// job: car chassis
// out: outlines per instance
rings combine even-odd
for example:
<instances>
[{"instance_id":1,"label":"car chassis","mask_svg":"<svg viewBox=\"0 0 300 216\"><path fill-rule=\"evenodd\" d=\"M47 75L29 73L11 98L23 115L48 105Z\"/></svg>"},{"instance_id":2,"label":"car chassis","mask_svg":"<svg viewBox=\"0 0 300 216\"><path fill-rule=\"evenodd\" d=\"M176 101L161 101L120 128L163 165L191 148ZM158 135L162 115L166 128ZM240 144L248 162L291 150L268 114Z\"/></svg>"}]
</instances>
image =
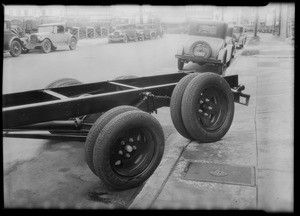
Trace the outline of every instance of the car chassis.
<instances>
[{"instance_id":1,"label":"car chassis","mask_svg":"<svg viewBox=\"0 0 300 216\"><path fill-rule=\"evenodd\" d=\"M64 140L86 142L86 160L92 171L106 184L117 189L127 189L141 185L155 170L161 160L164 148L164 137L161 127L149 113L156 112L159 107L170 107L171 115L177 109L173 102L184 99L182 94L180 99L180 89L187 85L185 91L194 91L186 84L209 78L213 78L227 86L232 93L227 96L237 103L248 105L250 96L241 92L246 88L238 83L238 75L225 76L223 77L209 72L201 74L191 71L187 72L124 79L119 79L101 82L50 88L7 94L2 95L3 107L3 137L11 137ZM131 158L137 160L135 154L145 156L144 162L138 162L139 166L128 162ZM90 114L102 114L96 121L91 123L85 121ZM175 127L180 134L185 135L181 130L176 121L172 119ZM212 98L221 91L215 90L210 92ZM132 131L130 137L124 138L127 129ZM229 128L231 121L225 131L217 140L224 136ZM192 135L187 137L193 140L200 140ZM136 130L143 130L138 135L134 135ZM118 111L109 113L112 109L117 109L123 107ZM229 112L225 101L222 106ZM141 133L146 138L141 142ZM215 141L207 138L206 142ZM204 102L208 100L208 95ZM219 101L224 100L219 97Z\"/></svg>"}]
</instances>

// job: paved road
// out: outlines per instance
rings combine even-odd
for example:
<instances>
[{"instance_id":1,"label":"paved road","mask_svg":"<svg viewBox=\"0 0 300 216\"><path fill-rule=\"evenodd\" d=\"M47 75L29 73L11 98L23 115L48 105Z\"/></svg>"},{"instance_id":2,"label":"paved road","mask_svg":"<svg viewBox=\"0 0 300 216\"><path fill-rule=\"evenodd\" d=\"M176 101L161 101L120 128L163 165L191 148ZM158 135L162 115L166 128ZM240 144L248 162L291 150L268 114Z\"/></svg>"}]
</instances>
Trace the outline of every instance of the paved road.
<instances>
[{"instance_id":1,"label":"paved road","mask_svg":"<svg viewBox=\"0 0 300 216\"><path fill-rule=\"evenodd\" d=\"M79 142L64 142L44 140L3 138L4 159L4 199L6 207L14 207L85 208L122 208L128 205L141 188L124 191L116 191L105 188L99 180L88 168L84 160L84 144ZM177 72L177 62L174 56L178 47L185 39L186 35L165 35L164 38L159 38L151 41L108 44L106 39L85 40L79 41L76 51L71 51L66 47L61 47L55 52L44 54L39 51L33 51L28 54L14 58L8 55L4 55L3 78L3 93L9 93L44 88L47 84L60 78L70 77L75 78L85 83L102 81L114 78L121 75L132 75L145 76L166 73ZM156 116L162 124L166 138L174 131L168 108L162 108ZM200 71L214 71L216 68L189 63L184 69L196 69ZM165 149L169 149L168 142Z\"/></svg>"}]
</instances>

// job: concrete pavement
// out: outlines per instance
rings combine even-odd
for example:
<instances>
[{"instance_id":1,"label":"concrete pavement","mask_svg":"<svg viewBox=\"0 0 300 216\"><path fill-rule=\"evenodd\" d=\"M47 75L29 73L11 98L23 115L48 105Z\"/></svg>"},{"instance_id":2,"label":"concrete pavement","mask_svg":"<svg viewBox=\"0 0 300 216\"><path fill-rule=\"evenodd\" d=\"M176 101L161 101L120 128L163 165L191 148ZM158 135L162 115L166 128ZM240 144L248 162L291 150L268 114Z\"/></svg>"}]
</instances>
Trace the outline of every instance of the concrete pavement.
<instances>
[{"instance_id":1,"label":"concrete pavement","mask_svg":"<svg viewBox=\"0 0 300 216\"><path fill-rule=\"evenodd\" d=\"M293 155L294 149L293 137L294 131L294 99L294 46L279 40L270 34L259 34L260 42L251 46L250 42L244 50L255 50L256 55L245 56L241 55L226 71L226 75L239 74L239 83L246 85L245 93L251 94L249 107L235 104L235 116L231 127L227 134L218 142L205 144L196 142L191 142L176 133L169 137L169 141L173 143L174 148L168 150L158 168L145 184L143 188L130 205L129 209L242 209L263 210L269 212L294 212L294 174L293 169L294 159ZM208 176L192 173L192 169L200 169L213 165L219 166L213 180L207 180ZM240 175L231 182L226 183L224 176L241 167L252 171L247 178ZM239 182L239 179L247 180L251 183ZM227 167L228 171L221 170L223 166Z\"/></svg>"}]
</instances>

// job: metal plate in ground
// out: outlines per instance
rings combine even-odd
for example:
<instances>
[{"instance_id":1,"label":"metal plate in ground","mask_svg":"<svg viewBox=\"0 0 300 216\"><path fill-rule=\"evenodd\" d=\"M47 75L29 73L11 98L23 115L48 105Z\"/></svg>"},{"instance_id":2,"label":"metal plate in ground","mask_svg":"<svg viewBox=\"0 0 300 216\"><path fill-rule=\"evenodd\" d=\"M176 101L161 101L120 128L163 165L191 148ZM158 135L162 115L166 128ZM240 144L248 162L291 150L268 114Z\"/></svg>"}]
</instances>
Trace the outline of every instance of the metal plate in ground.
<instances>
[{"instance_id":1,"label":"metal plate in ground","mask_svg":"<svg viewBox=\"0 0 300 216\"><path fill-rule=\"evenodd\" d=\"M280 62L258 62L258 67L280 67Z\"/></svg>"},{"instance_id":2,"label":"metal plate in ground","mask_svg":"<svg viewBox=\"0 0 300 216\"><path fill-rule=\"evenodd\" d=\"M248 166L235 166L224 164L201 163L197 163L189 162L186 169L185 168L186 173L184 179L197 181L214 182L220 183L231 184L244 185L255 186L255 177L254 173L255 171L254 167Z\"/></svg>"}]
</instances>

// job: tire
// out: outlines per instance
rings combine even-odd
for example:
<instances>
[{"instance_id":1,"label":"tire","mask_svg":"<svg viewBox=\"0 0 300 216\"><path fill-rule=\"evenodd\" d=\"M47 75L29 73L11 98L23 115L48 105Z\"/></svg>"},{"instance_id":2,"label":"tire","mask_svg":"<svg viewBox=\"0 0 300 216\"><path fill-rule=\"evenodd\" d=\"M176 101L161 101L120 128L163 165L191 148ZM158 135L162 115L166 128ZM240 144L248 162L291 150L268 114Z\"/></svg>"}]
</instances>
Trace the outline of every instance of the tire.
<instances>
[{"instance_id":1,"label":"tire","mask_svg":"<svg viewBox=\"0 0 300 216\"><path fill-rule=\"evenodd\" d=\"M17 57L21 54L22 50L22 46L21 45L17 40L13 40L10 46L10 52L11 56L16 57Z\"/></svg>"},{"instance_id":2,"label":"tire","mask_svg":"<svg viewBox=\"0 0 300 216\"><path fill-rule=\"evenodd\" d=\"M126 43L128 42L128 37L126 35L123 39L123 42Z\"/></svg>"},{"instance_id":3,"label":"tire","mask_svg":"<svg viewBox=\"0 0 300 216\"><path fill-rule=\"evenodd\" d=\"M75 79L71 78L61 78L63 79L59 79L55 81L54 81L46 86L45 88L47 89L61 87L70 86L82 84L83 83Z\"/></svg>"},{"instance_id":4,"label":"tire","mask_svg":"<svg viewBox=\"0 0 300 216\"><path fill-rule=\"evenodd\" d=\"M139 110L138 108L131 106L118 106L114 108L109 110L102 115L95 121L88 134L85 143L85 159L87 164L91 170L95 175L97 175L94 168L93 157L94 145L95 147L96 140L99 134L109 121L116 116L122 113L133 110Z\"/></svg>"},{"instance_id":5,"label":"tire","mask_svg":"<svg viewBox=\"0 0 300 216\"><path fill-rule=\"evenodd\" d=\"M233 120L234 112L234 98L229 85L224 78L216 74L207 72L209 73L204 73L192 79L186 88L183 96L181 109L183 121L186 128L189 133L195 140L206 143L209 142L214 142L219 140L226 134L230 127Z\"/></svg>"},{"instance_id":6,"label":"tire","mask_svg":"<svg viewBox=\"0 0 300 216\"><path fill-rule=\"evenodd\" d=\"M128 189L136 187L140 185L151 176L161 161L163 155L165 142L163 130L158 120L146 112L133 110L120 114L111 120L102 130L97 138L94 149L93 160L95 170L99 178L107 185L116 189ZM118 152L122 150L122 155ZM131 147L129 143L133 143Z\"/></svg>"},{"instance_id":7,"label":"tire","mask_svg":"<svg viewBox=\"0 0 300 216\"><path fill-rule=\"evenodd\" d=\"M205 58L209 58L211 55L212 51L211 47L207 42L203 41L197 41L193 43L190 47L192 48L190 48L190 52L193 56L194 54L194 49L197 45L201 43L206 45L207 48L208 46L208 52L206 56L205 57Z\"/></svg>"},{"instance_id":8,"label":"tire","mask_svg":"<svg viewBox=\"0 0 300 216\"><path fill-rule=\"evenodd\" d=\"M182 70L184 66L184 62L180 59L178 57L177 67L178 65L178 70Z\"/></svg>"},{"instance_id":9,"label":"tire","mask_svg":"<svg viewBox=\"0 0 300 216\"><path fill-rule=\"evenodd\" d=\"M77 41L73 36L70 40L70 45L69 46L70 50L75 50L77 45Z\"/></svg>"},{"instance_id":10,"label":"tire","mask_svg":"<svg viewBox=\"0 0 300 216\"><path fill-rule=\"evenodd\" d=\"M195 139L190 135L185 127L183 122L181 109L182 99L185 90L190 81L195 77L199 75L198 73L194 73L196 74L191 74L184 77L178 82L174 89L171 97L170 106L170 112L172 121L174 126L179 133L184 137L191 140Z\"/></svg>"},{"instance_id":11,"label":"tire","mask_svg":"<svg viewBox=\"0 0 300 216\"><path fill-rule=\"evenodd\" d=\"M45 53L49 53L51 50L52 45L49 39L46 39L42 42L41 47L43 52Z\"/></svg>"}]
</instances>

